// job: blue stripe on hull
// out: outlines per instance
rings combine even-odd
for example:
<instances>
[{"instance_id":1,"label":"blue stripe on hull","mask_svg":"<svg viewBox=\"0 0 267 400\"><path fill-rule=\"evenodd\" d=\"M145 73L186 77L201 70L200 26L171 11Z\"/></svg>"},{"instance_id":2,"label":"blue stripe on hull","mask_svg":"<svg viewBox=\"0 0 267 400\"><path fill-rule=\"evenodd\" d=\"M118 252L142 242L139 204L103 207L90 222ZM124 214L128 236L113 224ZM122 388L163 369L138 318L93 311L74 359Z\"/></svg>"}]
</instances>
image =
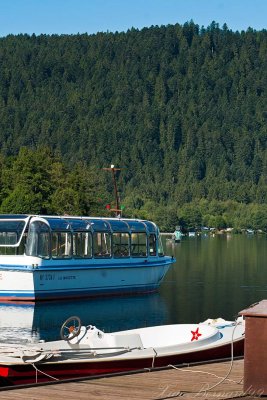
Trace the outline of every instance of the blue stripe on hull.
<instances>
[{"instance_id":1,"label":"blue stripe on hull","mask_svg":"<svg viewBox=\"0 0 267 400\"><path fill-rule=\"evenodd\" d=\"M141 285L134 287L124 287L108 288L103 290L103 288L72 290L68 290L68 291L64 289L51 292L52 291L25 292L27 291L16 292L8 291L0 291L0 300L9 301L19 301L17 300L34 301L64 299L78 298L87 297L95 297L102 296L132 294L149 293L157 291L159 287L158 283L157 285Z\"/></svg>"},{"instance_id":2,"label":"blue stripe on hull","mask_svg":"<svg viewBox=\"0 0 267 400\"><path fill-rule=\"evenodd\" d=\"M83 265L79 264L59 265L54 266L48 265L43 266L41 265L36 268L30 265L29 266L21 265L12 265L0 264L0 270L20 271L24 272L43 271L52 271L75 270L83 270L106 269L108 270L116 268L123 269L128 268L132 269L133 268L142 268L147 267L145 268L156 267L163 267L171 265L175 261L171 260L150 261L144 260L136 262L126 263L107 263L109 264L104 263L92 264L88 265L88 264Z\"/></svg>"}]
</instances>

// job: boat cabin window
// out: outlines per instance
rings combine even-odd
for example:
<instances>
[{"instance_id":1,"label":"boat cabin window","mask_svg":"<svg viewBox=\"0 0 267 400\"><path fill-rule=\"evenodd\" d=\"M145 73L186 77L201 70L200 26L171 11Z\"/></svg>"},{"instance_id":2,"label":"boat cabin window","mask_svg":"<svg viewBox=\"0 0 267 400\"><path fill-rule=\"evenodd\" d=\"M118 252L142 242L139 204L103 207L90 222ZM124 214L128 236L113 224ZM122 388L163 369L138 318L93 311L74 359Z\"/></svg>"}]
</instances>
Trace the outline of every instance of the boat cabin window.
<instances>
[{"instance_id":1,"label":"boat cabin window","mask_svg":"<svg viewBox=\"0 0 267 400\"><path fill-rule=\"evenodd\" d=\"M113 256L116 257L129 257L130 253L130 237L129 233L122 233L116 232L118 233L113 233L112 237L113 249Z\"/></svg>"},{"instance_id":2,"label":"boat cabin window","mask_svg":"<svg viewBox=\"0 0 267 400\"><path fill-rule=\"evenodd\" d=\"M1 244L0 249L0 255L23 255L25 251L25 248L26 234L23 234L19 246L15 246L13 245L14 241L14 234L12 234L12 236L7 233L0 232L0 240Z\"/></svg>"},{"instance_id":3,"label":"boat cabin window","mask_svg":"<svg viewBox=\"0 0 267 400\"><path fill-rule=\"evenodd\" d=\"M156 244L157 243L156 239L156 235L154 234L150 234L149 237L149 255L152 256L156 256L157 247Z\"/></svg>"},{"instance_id":4,"label":"boat cabin window","mask_svg":"<svg viewBox=\"0 0 267 400\"><path fill-rule=\"evenodd\" d=\"M25 221L17 220L0 220L0 255L20 255L24 254L25 242L25 236L24 232L25 226Z\"/></svg>"},{"instance_id":5,"label":"boat cabin window","mask_svg":"<svg viewBox=\"0 0 267 400\"><path fill-rule=\"evenodd\" d=\"M17 242L18 241L17 237L17 233L15 232L0 232L0 244L6 246L11 245L15 245Z\"/></svg>"},{"instance_id":6,"label":"boat cabin window","mask_svg":"<svg viewBox=\"0 0 267 400\"><path fill-rule=\"evenodd\" d=\"M90 232L74 232L73 235L73 254L75 258L91 258L92 256L92 236Z\"/></svg>"},{"instance_id":7,"label":"boat cabin window","mask_svg":"<svg viewBox=\"0 0 267 400\"><path fill-rule=\"evenodd\" d=\"M158 235L158 255L160 256L164 256L164 252L162 242L160 235Z\"/></svg>"},{"instance_id":8,"label":"boat cabin window","mask_svg":"<svg viewBox=\"0 0 267 400\"><path fill-rule=\"evenodd\" d=\"M147 255L147 237L146 233L142 232L136 232L131 234L131 254L132 256L141 257L146 257Z\"/></svg>"},{"instance_id":9,"label":"boat cabin window","mask_svg":"<svg viewBox=\"0 0 267 400\"><path fill-rule=\"evenodd\" d=\"M30 256L34 256L44 258L50 258L50 233L48 225L41 221L35 221L30 224L26 246L26 255Z\"/></svg>"},{"instance_id":10,"label":"boat cabin window","mask_svg":"<svg viewBox=\"0 0 267 400\"><path fill-rule=\"evenodd\" d=\"M93 237L93 251L94 257L110 257L111 255L111 234L106 232L94 232Z\"/></svg>"},{"instance_id":11,"label":"boat cabin window","mask_svg":"<svg viewBox=\"0 0 267 400\"><path fill-rule=\"evenodd\" d=\"M149 233L156 233L157 229L156 225L153 222L149 221L143 221L143 222L145 225Z\"/></svg>"},{"instance_id":12,"label":"boat cabin window","mask_svg":"<svg viewBox=\"0 0 267 400\"><path fill-rule=\"evenodd\" d=\"M72 255L72 248L71 243L72 245L72 240L71 233L69 232L52 232L52 245L51 243L52 251L52 258L70 258Z\"/></svg>"}]
</instances>

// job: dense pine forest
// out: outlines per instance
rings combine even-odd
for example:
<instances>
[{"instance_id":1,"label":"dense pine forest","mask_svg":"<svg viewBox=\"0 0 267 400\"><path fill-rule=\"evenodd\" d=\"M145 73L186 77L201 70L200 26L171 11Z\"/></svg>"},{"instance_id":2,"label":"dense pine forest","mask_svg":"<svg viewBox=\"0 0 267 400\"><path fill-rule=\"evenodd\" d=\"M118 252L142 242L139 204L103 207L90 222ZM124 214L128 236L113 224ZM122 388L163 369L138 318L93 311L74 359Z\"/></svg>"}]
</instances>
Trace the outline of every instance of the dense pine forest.
<instances>
[{"instance_id":1,"label":"dense pine forest","mask_svg":"<svg viewBox=\"0 0 267 400\"><path fill-rule=\"evenodd\" d=\"M231 226L238 229L246 227L267 230L267 30L234 32L225 25L221 28L214 21L207 29L190 22L183 25L154 26L140 30L132 29L124 33L99 33L95 35L10 35L0 39L0 141L1 145L0 212L57 213L107 215L106 204L113 201L113 189L111 177L103 168L112 165L123 168L117 178L125 216L150 218L158 222L162 230L172 230L177 223L185 227L205 225L221 228Z\"/></svg>"}]
</instances>

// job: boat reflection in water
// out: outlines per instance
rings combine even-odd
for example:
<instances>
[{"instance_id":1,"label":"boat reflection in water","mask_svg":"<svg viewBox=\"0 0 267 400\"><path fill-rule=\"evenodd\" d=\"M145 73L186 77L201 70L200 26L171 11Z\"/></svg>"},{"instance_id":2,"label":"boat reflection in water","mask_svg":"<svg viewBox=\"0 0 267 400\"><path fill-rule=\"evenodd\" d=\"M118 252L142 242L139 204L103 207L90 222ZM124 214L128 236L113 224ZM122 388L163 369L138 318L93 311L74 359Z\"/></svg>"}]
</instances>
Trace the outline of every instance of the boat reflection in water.
<instances>
[{"instance_id":1,"label":"boat reflection in water","mask_svg":"<svg viewBox=\"0 0 267 400\"><path fill-rule=\"evenodd\" d=\"M81 318L83 325L94 325L107 332L149 326L162 325L168 323L168 311L164 301L158 293L149 295L120 297L88 299L79 301L42 302L29 304L14 303L0 304L0 323L1 333L0 338L1 342L23 342L21 341L55 340L59 339L60 329L65 320L71 316L75 315Z\"/></svg>"}]
</instances>

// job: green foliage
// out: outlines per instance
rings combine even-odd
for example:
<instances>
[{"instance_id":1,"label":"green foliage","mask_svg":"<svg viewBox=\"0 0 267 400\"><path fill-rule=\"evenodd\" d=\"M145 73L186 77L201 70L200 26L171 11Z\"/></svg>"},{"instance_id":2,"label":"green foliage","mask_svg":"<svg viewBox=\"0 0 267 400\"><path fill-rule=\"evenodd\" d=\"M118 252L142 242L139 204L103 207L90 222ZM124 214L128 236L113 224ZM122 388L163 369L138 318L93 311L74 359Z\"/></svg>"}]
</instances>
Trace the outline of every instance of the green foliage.
<instances>
[{"instance_id":1,"label":"green foliage","mask_svg":"<svg viewBox=\"0 0 267 400\"><path fill-rule=\"evenodd\" d=\"M112 179L101 169L112 164L123 168L119 177L120 198L126 207L123 213L127 216L137 216L154 219L165 230L172 229L178 222L185 227L207 224L216 227L232 226L238 229L248 226L266 229L264 214L267 201L267 90L267 31L232 32L225 24L222 28L214 22L204 30L191 21L183 25L157 26L140 30L133 29L125 33L101 33L94 35L11 35L0 39L0 141L1 145L0 212L68 213L104 215L105 204L114 202Z\"/></svg>"},{"instance_id":2,"label":"green foliage","mask_svg":"<svg viewBox=\"0 0 267 400\"><path fill-rule=\"evenodd\" d=\"M201 226L202 219L201 218L201 214L198 207L196 207L196 205L189 203L190 204L185 204L181 209L179 215L180 224L184 229L188 229Z\"/></svg>"},{"instance_id":3,"label":"green foliage","mask_svg":"<svg viewBox=\"0 0 267 400\"><path fill-rule=\"evenodd\" d=\"M41 193L35 193L29 188L20 185L17 186L1 204L1 212L4 213L34 213L32 214L42 213L42 198Z\"/></svg>"},{"instance_id":4,"label":"green foliage","mask_svg":"<svg viewBox=\"0 0 267 400\"><path fill-rule=\"evenodd\" d=\"M81 163L75 164L72 168L68 168L63 162L59 156L55 156L46 148L38 148L34 150L22 147L17 157L2 157L2 166L1 195L2 201L0 207L0 212L5 213L61 214L78 215L99 215L104 207L105 201L109 196L104 174Z\"/></svg>"}]
</instances>

